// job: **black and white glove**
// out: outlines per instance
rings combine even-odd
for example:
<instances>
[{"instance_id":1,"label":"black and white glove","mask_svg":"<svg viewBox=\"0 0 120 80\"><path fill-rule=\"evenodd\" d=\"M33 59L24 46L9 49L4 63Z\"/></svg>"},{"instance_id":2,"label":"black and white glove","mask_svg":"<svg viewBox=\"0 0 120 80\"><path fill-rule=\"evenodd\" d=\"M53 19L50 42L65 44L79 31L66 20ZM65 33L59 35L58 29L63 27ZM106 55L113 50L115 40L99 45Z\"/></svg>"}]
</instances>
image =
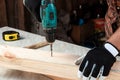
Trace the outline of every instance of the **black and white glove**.
<instances>
[{"instance_id":1,"label":"black and white glove","mask_svg":"<svg viewBox=\"0 0 120 80\"><path fill-rule=\"evenodd\" d=\"M83 60L79 68L78 75L81 79L82 77L82 80L96 80L96 78L99 78L99 80L104 80L105 77L108 76L109 73L111 68L116 60L116 56L117 56L119 52L117 48L115 47L110 43L105 43L103 47L95 48L89 51Z\"/></svg>"}]
</instances>

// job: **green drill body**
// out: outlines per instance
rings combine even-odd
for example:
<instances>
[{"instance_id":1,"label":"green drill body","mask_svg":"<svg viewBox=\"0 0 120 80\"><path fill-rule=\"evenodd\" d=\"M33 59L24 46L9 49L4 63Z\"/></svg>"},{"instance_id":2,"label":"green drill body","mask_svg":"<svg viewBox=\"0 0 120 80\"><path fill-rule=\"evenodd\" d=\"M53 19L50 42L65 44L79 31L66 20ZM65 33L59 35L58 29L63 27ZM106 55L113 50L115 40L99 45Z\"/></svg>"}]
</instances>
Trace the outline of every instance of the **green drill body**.
<instances>
[{"instance_id":1,"label":"green drill body","mask_svg":"<svg viewBox=\"0 0 120 80\"><path fill-rule=\"evenodd\" d=\"M52 52L52 44L55 40L55 32L57 25L57 17L56 8L54 4L54 1L52 0L42 0L41 3L40 11L40 15L42 23L43 30L44 30L46 34L46 38L47 42L51 43L50 44L51 52L51 57L53 53Z\"/></svg>"},{"instance_id":2,"label":"green drill body","mask_svg":"<svg viewBox=\"0 0 120 80\"><path fill-rule=\"evenodd\" d=\"M42 0L41 2L40 15L42 21L42 25L43 29L52 29L50 28L56 29L57 25L57 17L56 8L54 4L53 0L52 1L50 0Z\"/></svg>"}]
</instances>

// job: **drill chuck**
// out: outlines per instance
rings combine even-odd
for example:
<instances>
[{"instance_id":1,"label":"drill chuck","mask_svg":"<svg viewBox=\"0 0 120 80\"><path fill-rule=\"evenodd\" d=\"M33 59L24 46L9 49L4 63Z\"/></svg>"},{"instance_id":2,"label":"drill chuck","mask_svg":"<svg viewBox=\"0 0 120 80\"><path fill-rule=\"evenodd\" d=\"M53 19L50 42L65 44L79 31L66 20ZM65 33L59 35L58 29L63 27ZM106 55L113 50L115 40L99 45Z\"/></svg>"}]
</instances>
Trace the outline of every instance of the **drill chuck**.
<instances>
[{"instance_id":1,"label":"drill chuck","mask_svg":"<svg viewBox=\"0 0 120 80\"><path fill-rule=\"evenodd\" d=\"M55 41L55 29L52 28L52 29L45 30L46 36L46 38L47 42L52 43Z\"/></svg>"}]
</instances>

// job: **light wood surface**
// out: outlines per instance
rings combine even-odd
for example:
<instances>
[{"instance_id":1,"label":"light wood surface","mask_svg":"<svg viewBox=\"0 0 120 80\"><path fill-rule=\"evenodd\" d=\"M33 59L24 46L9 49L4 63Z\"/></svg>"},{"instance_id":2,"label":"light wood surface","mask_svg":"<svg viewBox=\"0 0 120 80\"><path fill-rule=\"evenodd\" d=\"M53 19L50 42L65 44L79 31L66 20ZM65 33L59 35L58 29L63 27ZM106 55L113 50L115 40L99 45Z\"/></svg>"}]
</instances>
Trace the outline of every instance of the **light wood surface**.
<instances>
[{"instance_id":1,"label":"light wood surface","mask_svg":"<svg viewBox=\"0 0 120 80\"><path fill-rule=\"evenodd\" d=\"M12 59L13 58L28 59L40 61L49 62L60 64L75 65L74 62L78 57L79 59L79 56L78 55L70 54L66 53L68 54L65 53L53 52L54 54L52 58L51 56L51 52L39 50L29 49L17 47L7 46L1 46L0 44L0 55L3 56L7 57Z\"/></svg>"},{"instance_id":2,"label":"light wood surface","mask_svg":"<svg viewBox=\"0 0 120 80\"><path fill-rule=\"evenodd\" d=\"M77 74L78 66L75 65L74 62L79 56L78 55L66 54L54 52L54 56L52 57L51 57L49 52L45 51L29 49L16 47L4 46L0 46L0 56L1 54L0 61L0 65L4 67L6 67L10 69L13 69L18 70L31 72L44 74L45 75L54 80L77 80L78 78L76 74Z\"/></svg>"},{"instance_id":3,"label":"light wood surface","mask_svg":"<svg viewBox=\"0 0 120 80\"><path fill-rule=\"evenodd\" d=\"M53 80L48 77L44 75L35 73L22 71L9 69L5 68L1 67L3 68L0 67L0 80Z\"/></svg>"},{"instance_id":4,"label":"light wood surface","mask_svg":"<svg viewBox=\"0 0 120 80\"><path fill-rule=\"evenodd\" d=\"M46 80L82 80L77 78L77 73L79 66L74 65L74 61L80 56L70 54L66 54L54 52L55 55L52 57L51 58L49 52L38 50L27 49L23 48L7 46L0 46L0 65L1 67L5 67L9 69L13 69L14 70L13 73L16 72L16 74L27 74L24 77L28 75L30 75L34 77L38 75L42 74L41 76L47 79L45 79ZM118 61L117 61L112 68L110 74L107 78L106 80L120 80L120 62ZM44 80L44 79L32 79L35 80ZM26 72L21 72L21 71L25 71ZM15 70L19 70L18 72ZM40 78L38 77L37 77L35 78ZM25 80L23 79L22 79L20 80ZM40 74L37 74L38 73Z\"/></svg>"},{"instance_id":5,"label":"light wood surface","mask_svg":"<svg viewBox=\"0 0 120 80\"><path fill-rule=\"evenodd\" d=\"M4 57L0 57L0 66L1 66L11 69L23 71L38 73L43 74L50 78L54 80L77 80L77 75L76 75L78 67L79 66L69 65L59 64L46 62L40 61L29 60L23 59L9 59Z\"/></svg>"}]
</instances>

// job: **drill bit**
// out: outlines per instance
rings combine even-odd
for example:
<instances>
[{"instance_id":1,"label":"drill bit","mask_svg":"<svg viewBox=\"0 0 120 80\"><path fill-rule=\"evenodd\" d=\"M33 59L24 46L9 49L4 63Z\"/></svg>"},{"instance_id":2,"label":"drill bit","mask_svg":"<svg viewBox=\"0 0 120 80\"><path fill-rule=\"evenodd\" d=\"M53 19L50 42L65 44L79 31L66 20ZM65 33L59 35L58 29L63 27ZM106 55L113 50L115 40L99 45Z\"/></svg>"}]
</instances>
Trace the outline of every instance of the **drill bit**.
<instances>
[{"instance_id":1,"label":"drill bit","mask_svg":"<svg viewBox=\"0 0 120 80\"><path fill-rule=\"evenodd\" d=\"M52 46L53 48L52 42L50 45L51 53L51 57L53 57L53 51Z\"/></svg>"}]
</instances>

